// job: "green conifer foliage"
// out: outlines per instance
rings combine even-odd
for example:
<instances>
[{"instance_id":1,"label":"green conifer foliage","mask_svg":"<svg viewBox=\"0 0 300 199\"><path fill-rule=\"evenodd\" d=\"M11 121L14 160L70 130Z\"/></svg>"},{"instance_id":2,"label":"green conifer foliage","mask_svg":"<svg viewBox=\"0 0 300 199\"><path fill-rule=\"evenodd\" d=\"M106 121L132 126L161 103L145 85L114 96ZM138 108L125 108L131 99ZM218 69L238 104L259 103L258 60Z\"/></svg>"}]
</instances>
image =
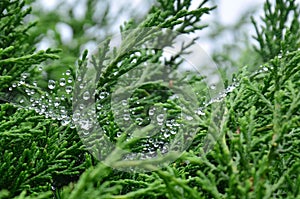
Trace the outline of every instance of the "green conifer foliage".
<instances>
[{"instance_id":1,"label":"green conifer foliage","mask_svg":"<svg viewBox=\"0 0 300 199\"><path fill-rule=\"evenodd\" d=\"M24 24L24 17L28 15L31 11L31 8L25 7L25 1L5 1L0 2L1 14L1 38L0 42L1 46L0 54L1 58L0 66L1 74L1 90L2 90L8 87L8 82L10 82L21 76L21 74L25 72L30 73L34 65L39 64L48 59L56 59L59 57L55 54L59 51L50 49L43 51L35 52L34 44L27 40L31 37L28 34L29 29L33 27L37 23L33 22L28 24Z\"/></svg>"},{"instance_id":2,"label":"green conifer foliage","mask_svg":"<svg viewBox=\"0 0 300 199\"><path fill-rule=\"evenodd\" d=\"M30 2L9 0L1 0L0 6L0 198L31 199L53 198L60 199L101 198L118 199L141 198L272 198L300 198L300 91L299 13L299 6L295 0L277 0L273 3L267 0L264 4L264 15L261 21L252 20L256 33L253 49L244 49L255 53L262 58L259 67L249 65L244 67L245 60L241 61L239 71L233 78L234 85L227 87L221 98L212 100L206 106L198 120L196 134L190 146L173 162L168 162L174 154L156 160L124 161L116 149L108 154L104 163L98 160L80 138L80 132L70 123L62 120L68 116L52 117L39 109L46 103L50 104L58 98L64 114L72 114L72 104L70 94L54 85L47 86L48 81L53 80L57 84L66 68L73 81L88 71L88 61L92 59L92 66L101 73L97 74L96 97L100 97L101 93L111 93L117 82L117 78L146 61L153 64L151 70L155 71L155 63L161 63L162 51L158 50L122 51L110 51L108 44L104 42L95 57L89 58L89 51L80 52L80 46L90 40L100 42L99 38L91 37L83 32L87 22L90 26L102 25L109 28L107 15L109 8L104 9L104 14L98 22L93 18L95 1L91 0L86 1L88 10L82 19L72 19L72 9L68 12L71 17L62 19L58 13L53 12L44 14L37 11L32 12L40 18L40 23L26 21L31 12ZM121 25L122 46L126 48L149 41L159 45L171 44L175 35L161 35L160 40L153 39L151 28L165 28L182 33L191 33L210 27L202 22L202 17L211 13L216 7L210 6L207 0L201 1L196 9L191 10L191 0L156 0L146 16L139 16L138 20L133 19ZM183 109L168 99L170 92L160 92L166 88L150 82L136 90L133 94L129 106L135 110L134 118L145 117L151 104L158 102L159 106L169 108L172 117ZM101 105L97 120L106 133L99 139L108 140L119 147L138 152L145 142L141 139L126 141L126 132L119 136L120 129L116 124L109 98L104 98L96 105ZM62 50L50 49L37 51L35 46L49 29L54 30L56 23L63 22L71 26L74 32L73 45L64 45L58 33L56 47ZM201 78L190 73L183 75L196 92L206 92ZM179 53L165 62L175 70L181 62L180 54L188 53L190 45L186 45ZM210 151L206 151L203 137L212 131L212 139L215 143ZM146 172L126 172L114 168L131 167L138 166L150 171ZM34 91L32 95L40 99L41 105L29 106L30 98L26 89ZM155 161L166 162L162 168L155 167ZM43 25L51 14L53 18L48 27ZM198 105L206 101L206 97L197 97ZM74 82L70 81L69 86L78 91ZM30 80L39 82L36 86L31 85ZM253 73L247 68L257 68ZM106 166L108 161L113 168ZM170 81L169 86L176 86ZM83 96L79 91L76 95ZM211 117L217 113L218 117Z\"/></svg>"}]
</instances>

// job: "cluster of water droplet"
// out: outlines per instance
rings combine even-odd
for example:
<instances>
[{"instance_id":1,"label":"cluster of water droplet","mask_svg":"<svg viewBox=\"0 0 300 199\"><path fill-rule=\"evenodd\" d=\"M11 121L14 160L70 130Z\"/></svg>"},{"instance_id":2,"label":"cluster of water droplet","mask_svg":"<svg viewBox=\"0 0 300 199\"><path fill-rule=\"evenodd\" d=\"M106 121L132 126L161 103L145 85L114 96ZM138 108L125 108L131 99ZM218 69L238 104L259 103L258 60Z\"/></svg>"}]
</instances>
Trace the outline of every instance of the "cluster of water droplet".
<instances>
[{"instance_id":1,"label":"cluster of water droplet","mask_svg":"<svg viewBox=\"0 0 300 199\"><path fill-rule=\"evenodd\" d=\"M164 107L160 101L157 105L153 104L149 107L143 102L153 101L144 97L139 100L135 98L131 101L134 101L134 108L132 103L130 103L131 99L124 99L119 101L120 105L115 109L115 113L117 116L116 122L120 128L116 136L121 137L126 132L128 137L127 140L135 137L134 131L144 132L144 135L137 135L140 139L136 145L138 149L136 152L133 148L133 153L127 154L124 158L128 160L141 159L147 159L157 157L158 153L162 155L174 150L179 151L184 149L188 144L184 140L174 143L174 139L181 136L186 138L189 137L193 137L194 129L188 129L184 121L191 122L195 119L193 115L184 114L179 110L179 114L174 114L174 108L169 107L169 108ZM197 116L204 116L204 111L200 108L194 111ZM152 125L155 127L148 129L145 133L142 129L146 129L148 125ZM169 97L172 99L173 95ZM167 102L163 103L163 104L167 104ZM146 111L146 115L142 115L145 113Z\"/></svg>"},{"instance_id":2,"label":"cluster of water droplet","mask_svg":"<svg viewBox=\"0 0 300 199\"><path fill-rule=\"evenodd\" d=\"M103 107L105 106L99 101L104 100L106 100L111 95L107 92L101 92L97 95L97 91L93 92L87 90L83 90L81 96L80 95L81 100L76 98L76 102L73 103L74 113L73 111L72 119L74 123L80 132L79 133L84 136L88 136L91 132L93 128L101 128L103 129L103 118L105 121L104 125L108 125L111 123L108 119L108 117L109 109ZM100 126L98 121L102 121L101 127ZM99 130L98 132L99 136L101 134ZM104 133L107 133L105 129ZM94 97L98 96L98 98Z\"/></svg>"},{"instance_id":3,"label":"cluster of water droplet","mask_svg":"<svg viewBox=\"0 0 300 199\"><path fill-rule=\"evenodd\" d=\"M47 89L41 90L41 88L36 81L31 81L29 73L23 73L19 81L13 82L11 86L9 87L7 95L7 99L14 104L23 108L36 111L38 114L43 115L47 118L52 118L52 119L61 121L61 124L65 126L71 124L72 124L71 112L72 100L73 79L70 70L66 70L62 75L62 77L58 80L49 79L48 82ZM73 128L76 126L72 125L70 126ZM58 91L61 94L57 95ZM40 67L39 70L43 70Z\"/></svg>"},{"instance_id":4,"label":"cluster of water droplet","mask_svg":"<svg viewBox=\"0 0 300 199\"><path fill-rule=\"evenodd\" d=\"M50 79L48 82L47 89L41 90L36 81L30 82L28 73L22 74L20 80L15 82L9 87L9 91L12 96L17 95L17 101L11 100L13 102L25 108L33 110L47 118L51 118L55 120L59 120L63 126L77 127L81 132L83 136L89 136L94 128L102 128L103 133L111 135L111 131L118 129L115 135L117 140L124 133L128 133L127 142L134 137L133 130L143 129L148 124L154 124L155 127L152 133L148 133L137 142L138 150L136 153L128 153L124 158L129 160L138 158L145 159L155 157L159 154L165 154L172 150L176 150L184 148L185 143L182 141L173 141L177 139L181 140L177 137L184 136L185 138L192 137L194 132L190 132L189 129L185 129L184 122L195 122L195 117L191 114L180 114L174 118L169 118L168 108L164 108L160 106L151 106L147 111L147 117L143 117L136 114L136 109L143 105L137 99L132 99L120 100L121 108L112 113L109 105L107 108L107 99L112 96L109 92L103 91L94 91L84 90L86 83L81 77L77 77L75 81L81 93L81 99L74 112L73 107L74 103L72 94L75 89L73 77L70 70L66 70L58 80ZM233 91L237 84L233 84L217 97L194 110L194 114L200 117L205 115L204 110L206 106L215 102L220 101L229 93ZM134 108L128 106L131 100L135 103ZM111 114L114 114L114 121L111 121ZM172 95L169 100L177 100ZM213 84L210 89L216 89ZM94 99L95 95L99 98ZM92 100L92 104L88 102Z\"/></svg>"},{"instance_id":5,"label":"cluster of water droplet","mask_svg":"<svg viewBox=\"0 0 300 199\"><path fill-rule=\"evenodd\" d=\"M232 84L228 86L225 90L220 93L219 94L219 95L214 98L210 99L209 101L204 104L204 107L199 108L199 115L203 115L205 113L201 112L205 107L206 107L212 104L217 102L221 102L226 96L232 92L233 92L233 90L239 86L239 82L235 80Z\"/></svg>"},{"instance_id":6,"label":"cluster of water droplet","mask_svg":"<svg viewBox=\"0 0 300 199\"><path fill-rule=\"evenodd\" d=\"M157 157L159 154L163 155L175 149L173 146L174 145L178 146L182 149L186 146L182 146L183 143L178 142L175 144L173 139L174 139L176 135L177 135L184 132L179 132L179 128L183 125L174 120L175 119L170 120L166 120L167 115L159 113L155 118L156 122L161 123L156 127L159 127L151 130L153 130L152 134L147 135L139 141L137 146L139 146L138 151L134 151L135 153L126 154L124 158L124 159L129 160L136 160L137 158L141 160L146 159ZM121 134L116 135L120 137ZM162 124L163 120L165 122Z\"/></svg>"}]
</instances>

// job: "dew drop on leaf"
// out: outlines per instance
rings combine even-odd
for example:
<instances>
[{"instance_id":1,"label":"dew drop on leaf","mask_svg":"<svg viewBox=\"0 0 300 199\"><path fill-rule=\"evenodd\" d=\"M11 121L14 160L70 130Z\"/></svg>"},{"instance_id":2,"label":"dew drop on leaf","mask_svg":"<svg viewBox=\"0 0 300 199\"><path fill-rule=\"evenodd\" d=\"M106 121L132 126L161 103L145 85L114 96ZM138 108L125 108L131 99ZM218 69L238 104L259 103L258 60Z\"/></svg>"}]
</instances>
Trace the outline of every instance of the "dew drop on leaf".
<instances>
[{"instance_id":1,"label":"dew drop on leaf","mask_svg":"<svg viewBox=\"0 0 300 199\"><path fill-rule=\"evenodd\" d=\"M142 125L143 121L143 119L141 118L137 118L136 120L138 123L138 125Z\"/></svg>"},{"instance_id":2,"label":"dew drop on leaf","mask_svg":"<svg viewBox=\"0 0 300 199\"><path fill-rule=\"evenodd\" d=\"M83 110L85 108L84 104L79 104L79 109Z\"/></svg>"},{"instance_id":3,"label":"dew drop on leaf","mask_svg":"<svg viewBox=\"0 0 300 199\"><path fill-rule=\"evenodd\" d=\"M216 88L216 84L215 86L214 84L209 87L213 90L217 89Z\"/></svg>"},{"instance_id":4,"label":"dew drop on leaf","mask_svg":"<svg viewBox=\"0 0 300 199\"><path fill-rule=\"evenodd\" d=\"M164 132L164 137L166 138L170 137L170 134L166 132L165 134Z\"/></svg>"},{"instance_id":5,"label":"dew drop on leaf","mask_svg":"<svg viewBox=\"0 0 300 199\"><path fill-rule=\"evenodd\" d=\"M63 95L60 97L61 101L65 101L65 99L66 99L64 95Z\"/></svg>"},{"instance_id":6,"label":"dew drop on leaf","mask_svg":"<svg viewBox=\"0 0 300 199\"><path fill-rule=\"evenodd\" d=\"M25 79L22 78L19 83L21 85L25 84Z\"/></svg>"},{"instance_id":7,"label":"dew drop on leaf","mask_svg":"<svg viewBox=\"0 0 300 199\"><path fill-rule=\"evenodd\" d=\"M65 78L61 78L59 83L61 87L62 86L65 86L66 85L66 81Z\"/></svg>"},{"instance_id":8,"label":"dew drop on leaf","mask_svg":"<svg viewBox=\"0 0 300 199\"><path fill-rule=\"evenodd\" d=\"M48 83L48 88L52 90L53 89L54 89L56 84L54 80L49 80Z\"/></svg>"},{"instance_id":9,"label":"dew drop on leaf","mask_svg":"<svg viewBox=\"0 0 300 199\"><path fill-rule=\"evenodd\" d=\"M79 120L81 115L79 111L76 111L73 115L73 119L72 117L73 121L75 121L75 122Z\"/></svg>"},{"instance_id":10,"label":"dew drop on leaf","mask_svg":"<svg viewBox=\"0 0 300 199\"><path fill-rule=\"evenodd\" d=\"M65 90L67 94L70 94L72 91L72 86L66 86Z\"/></svg>"},{"instance_id":11,"label":"dew drop on leaf","mask_svg":"<svg viewBox=\"0 0 300 199\"><path fill-rule=\"evenodd\" d=\"M65 74L68 76L72 73L71 72L70 70L66 70Z\"/></svg>"},{"instance_id":12,"label":"dew drop on leaf","mask_svg":"<svg viewBox=\"0 0 300 199\"><path fill-rule=\"evenodd\" d=\"M106 94L105 92L101 92L99 96L100 99L104 99Z\"/></svg>"},{"instance_id":13,"label":"dew drop on leaf","mask_svg":"<svg viewBox=\"0 0 300 199\"><path fill-rule=\"evenodd\" d=\"M101 110L103 106L101 104L97 104L96 110L97 108L97 110Z\"/></svg>"},{"instance_id":14,"label":"dew drop on leaf","mask_svg":"<svg viewBox=\"0 0 300 199\"><path fill-rule=\"evenodd\" d=\"M199 108L196 110L196 114L200 116L201 114L201 116L205 115L205 114L202 109L203 108Z\"/></svg>"},{"instance_id":15,"label":"dew drop on leaf","mask_svg":"<svg viewBox=\"0 0 300 199\"><path fill-rule=\"evenodd\" d=\"M70 122L71 121L69 117L67 117L62 120L62 124L63 126L67 126Z\"/></svg>"},{"instance_id":16,"label":"dew drop on leaf","mask_svg":"<svg viewBox=\"0 0 300 199\"><path fill-rule=\"evenodd\" d=\"M25 79L30 75L27 73L22 73L21 76L24 80Z\"/></svg>"},{"instance_id":17,"label":"dew drop on leaf","mask_svg":"<svg viewBox=\"0 0 300 199\"><path fill-rule=\"evenodd\" d=\"M164 118L164 114L159 114L159 116L158 114L156 118L159 123L163 122Z\"/></svg>"},{"instance_id":18,"label":"dew drop on leaf","mask_svg":"<svg viewBox=\"0 0 300 199\"><path fill-rule=\"evenodd\" d=\"M122 104L123 106L127 106L127 100L122 100Z\"/></svg>"},{"instance_id":19,"label":"dew drop on leaf","mask_svg":"<svg viewBox=\"0 0 300 199\"><path fill-rule=\"evenodd\" d=\"M89 100L90 99L90 95L89 91L85 91L83 94L83 99L85 100Z\"/></svg>"},{"instance_id":20,"label":"dew drop on leaf","mask_svg":"<svg viewBox=\"0 0 300 199\"><path fill-rule=\"evenodd\" d=\"M90 121L86 120L82 120L81 122L80 120L80 127L84 130L89 130L92 126L91 127L92 123L91 125Z\"/></svg>"},{"instance_id":21,"label":"dew drop on leaf","mask_svg":"<svg viewBox=\"0 0 300 199\"><path fill-rule=\"evenodd\" d=\"M124 120L127 121L130 119L130 115L128 114L124 114L123 117Z\"/></svg>"},{"instance_id":22,"label":"dew drop on leaf","mask_svg":"<svg viewBox=\"0 0 300 199\"><path fill-rule=\"evenodd\" d=\"M72 77L69 77L67 81L69 82L67 83L72 83L73 81Z\"/></svg>"},{"instance_id":23,"label":"dew drop on leaf","mask_svg":"<svg viewBox=\"0 0 300 199\"><path fill-rule=\"evenodd\" d=\"M149 114L150 116L154 115L154 109L149 109Z\"/></svg>"}]
</instances>

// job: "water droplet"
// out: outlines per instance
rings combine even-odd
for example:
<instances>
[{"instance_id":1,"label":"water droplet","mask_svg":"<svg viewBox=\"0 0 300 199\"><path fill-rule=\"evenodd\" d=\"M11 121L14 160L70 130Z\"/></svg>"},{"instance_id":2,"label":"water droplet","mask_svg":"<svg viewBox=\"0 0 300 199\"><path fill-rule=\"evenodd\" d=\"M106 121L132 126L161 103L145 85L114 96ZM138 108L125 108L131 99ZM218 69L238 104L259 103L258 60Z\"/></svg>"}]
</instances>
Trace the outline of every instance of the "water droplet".
<instances>
[{"instance_id":1,"label":"water droplet","mask_svg":"<svg viewBox=\"0 0 300 199\"><path fill-rule=\"evenodd\" d=\"M62 86L65 86L66 85L66 81L65 78L61 78L59 83L61 87Z\"/></svg>"},{"instance_id":2,"label":"water droplet","mask_svg":"<svg viewBox=\"0 0 300 199\"><path fill-rule=\"evenodd\" d=\"M13 88L17 87L17 85L18 84L14 83L12 85Z\"/></svg>"},{"instance_id":3,"label":"water droplet","mask_svg":"<svg viewBox=\"0 0 300 199\"><path fill-rule=\"evenodd\" d=\"M89 130L92 126L91 122L88 120L81 120L80 123L80 127L84 130Z\"/></svg>"},{"instance_id":4,"label":"water droplet","mask_svg":"<svg viewBox=\"0 0 300 199\"><path fill-rule=\"evenodd\" d=\"M142 125L143 121L143 119L141 118L137 118L136 120L138 123L138 125Z\"/></svg>"},{"instance_id":5,"label":"water droplet","mask_svg":"<svg viewBox=\"0 0 300 199\"><path fill-rule=\"evenodd\" d=\"M122 100L122 104L123 106L127 106L128 102L127 104L127 100Z\"/></svg>"},{"instance_id":6,"label":"water droplet","mask_svg":"<svg viewBox=\"0 0 300 199\"><path fill-rule=\"evenodd\" d=\"M71 121L69 117L67 117L63 119L62 122L62 126L67 126Z\"/></svg>"},{"instance_id":7,"label":"water droplet","mask_svg":"<svg viewBox=\"0 0 300 199\"><path fill-rule=\"evenodd\" d=\"M94 108L90 109L92 110L88 110L87 114L88 116L92 116L95 115L95 111L96 112Z\"/></svg>"},{"instance_id":8,"label":"water droplet","mask_svg":"<svg viewBox=\"0 0 300 199\"><path fill-rule=\"evenodd\" d=\"M128 114L124 114L123 117L124 120L127 121L130 119L130 115Z\"/></svg>"},{"instance_id":9,"label":"water droplet","mask_svg":"<svg viewBox=\"0 0 300 199\"><path fill-rule=\"evenodd\" d=\"M166 138L170 137L170 134L166 132L165 134L164 132L164 137Z\"/></svg>"},{"instance_id":10,"label":"water droplet","mask_svg":"<svg viewBox=\"0 0 300 199\"><path fill-rule=\"evenodd\" d=\"M25 79L23 78L21 78L19 82L20 86L21 85L25 84Z\"/></svg>"},{"instance_id":11,"label":"water droplet","mask_svg":"<svg viewBox=\"0 0 300 199\"><path fill-rule=\"evenodd\" d=\"M66 99L64 95L63 95L60 97L61 101L65 101L65 99Z\"/></svg>"},{"instance_id":12,"label":"water droplet","mask_svg":"<svg viewBox=\"0 0 300 199\"><path fill-rule=\"evenodd\" d=\"M74 122L75 120L75 122L79 120L81 115L79 111L76 111L75 113L74 111L73 118L72 118Z\"/></svg>"},{"instance_id":13,"label":"water droplet","mask_svg":"<svg viewBox=\"0 0 300 199\"><path fill-rule=\"evenodd\" d=\"M232 85L228 87L227 86L226 91L227 93L231 93L236 87L233 85Z\"/></svg>"},{"instance_id":14,"label":"water droplet","mask_svg":"<svg viewBox=\"0 0 300 199\"><path fill-rule=\"evenodd\" d=\"M21 76L21 77L25 79L30 75L27 73L22 73Z\"/></svg>"},{"instance_id":15,"label":"water droplet","mask_svg":"<svg viewBox=\"0 0 300 199\"><path fill-rule=\"evenodd\" d=\"M67 83L72 83L73 81L72 77L69 77L67 81L69 82Z\"/></svg>"},{"instance_id":16,"label":"water droplet","mask_svg":"<svg viewBox=\"0 0 300 199\"><path fill-rule=\"evenodd\" d=\"M76 128L76 124L75 126L72 122L70 126L71 129L75 129Z\"/></svg>"},{"instance_id":17,"label":"water droplet","mask_svg":"<svg viewBox=\"0 0 300 199\"><path fill-rule=\"evenodd\" d=\"M56 84L54 80L49 80L48 83L48 88L52 90L53 89L55 88Z\"/></svg>"},{"instance_id":18,"label":"water droplet","mask_svg":"<svg viewBox=\"0 0 300 199\"><path fill-rule=\"evenodd\" d=\"M164 118L164 114L159 114L159 116L158 114L156 118L159 123L163 122Z\"/></svg>"},{"instance_id":19,"label":"water droplet","mask_svg":"<svg viewBox=\"0 0 300 199\"><path fill-rule=\"evenodd\" d=\"M196 111L197 116L198 115L202 115L201 116L205 115L205 114L202 109L203 108L198 108Z\"/></svg>"},{"instance_id":20,"label":"water droplet","mask_svg":"<svg viewBox=\"0 0 300 199\"><path fill-rule=\"evenodd\" d=\"M63 119L67 118L67 116L66 112L62 112L60 116L61 116L62 120Z\"/></svg>"},{"instance_id":21,"label":"water droplet","mask_svg":"<svg viewBox=\"0 0 300 199\"><path fill-rule=\"evenodd\" d=\"M149 114L150 116L154 115L155 109L153 108L151 109L149 109Z\"/></svg>"},{"instance_id":22,"label":"water droplet","mask_svg":"<svg viewBox=\"0 0 300 199\"><path fill-rule=\"evenodd\" d=\"M68 76L72 73L71 72L70 70L66 70L65 74Z\"/></svg>"},{"instance_id":23,"label":"water droplet","mask_svg":"<svg viewBox=\"0 0 300 199\"><path fill-rule=\"evenodd\" d=\"M106 95L106 93L105 92L101 92L99 95L100 100L101 99L104 99Z\"/></svg>"},{"instance_id":24,"label":"water droplet","mask_svg":"<svg viewBox=\"0 0 300 199\"><path fill-rule=\"evenodd\" d=\"M216 85L212 85L209 87L213 90L217 89L216 88Z\"/></svg>"},{"instance_id":25,"label":"water droplet","mask_svg":"<svg viewBox=\"0 0 300 199\"><path fill-rule=\"evenodd\" d=\"M9 91L12 91L13 88L11 87L9 87Z\"/></svg>"},{"instance_id":26,"label":"water droplet","mask_svg":"<svg viewBox=\"0 0 300 199\"><path fill-rule=\"evenodd\" d=\"M85 106L83 105L85 104L79 104L79 109L83 110Z\"/></svg>"},{"instance_id":27,"label":"water droplet","mask_svg":"<svg viewBox=\"0 0 300 199\"><path fill-rule=\"evenodd\" d=\"M90 99L90 95L89 91L85 91L83 94L83 99L85 100L89 100Z\"/></svg>"},{"instance_id":28,"label":"water droplet","mask_svg":"<svg viewBox=\"0 0 300 199\"><path fill-rule=\"evenodd\" d=\"M72 86L66 86L65 91L68 93L66 94L70 94L72 91Z\"/></svg>"},{"instance_id":29,"label":"water droplet","mask_svg":"<svg viewBox=\"0 0 300 199\"><path fill-rule=\"evenodd\" d=\"M97 105L96 109L99 110L100 110L104 107L100 104L97 104Z\"/></svg>"}]
</instances>

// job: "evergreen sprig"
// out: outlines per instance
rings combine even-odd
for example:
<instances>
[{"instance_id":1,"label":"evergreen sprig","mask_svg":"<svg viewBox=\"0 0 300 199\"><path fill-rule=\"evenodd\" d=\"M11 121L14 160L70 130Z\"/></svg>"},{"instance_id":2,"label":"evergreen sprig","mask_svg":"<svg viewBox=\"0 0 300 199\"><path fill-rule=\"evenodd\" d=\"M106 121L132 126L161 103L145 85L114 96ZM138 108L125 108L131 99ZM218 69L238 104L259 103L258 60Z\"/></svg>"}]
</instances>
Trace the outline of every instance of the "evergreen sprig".
<instances>
[{"instance_id":1,"label":"evergreen sprig","mask_svg":"<svg viewBox=\"0 0 300 199\"><path fill-rule=\"evenodd\" d=\"M296 50L299 48L299 6L295 0L288 1L282 0L276 0L276 4L272 4L269 0L267 0L264 6L264 16L262 19L263 24L259 27L258 23L252 18L253 23L256 31L256 36L253 37L259 42L259 46L255 48L263 60L265 62L266 62L278 55L284 56L288 52Z\"/></svg>"},{"instance_id":2,"label":"evergreen sprig","mask_svg":"<svg viewBox=\"0 0 300 199\"><path fill-rule=\"evenodd\" d=\"M277 0L273 3L267 0L264 6L263 24L259 29L258 22L253 21L259 46L255 48L263 60L260 68L252 74L245 66L235 76L236 86L224 98L210 102L203 111L204 115L197 120L197 133L188 149L183 154L171 154L165 157L140 161L127 161L120 158L122 150L138 151L145 142L141 139L126 140L126 133L131 133L129 128L120 135L108 98L96 103L103 105L97 120L106 133L101 137L91 137L92 144L97 143L94 138L115 143L119 147L107 154L105 162L100 162L88 152L89 146L83 144L77 131L70 125L63 125L57 120L17 104L13 98L11 102L0 101L0 110L0 198L33 199L52 198L65 199L90 198L110 198L114 199L139 198L300 198L300 143L300 99L299 84L300 80L299 21L299 5L293 0ZM202 1L195 10L190 10L191 0L158 0L142 21L130 21L121 27L122 42L120 51L110 49L106 42L90 62L97 72L96 98L100 96L101 92L112 92L119 77L147 61L154 65L145 72L150 75L161 75L154 67L161 62L162 51L134 48L151 41L161 48L160 44L171 45L175 35L165 35L156 28L166 28L183 33L190 33L205 27L201 22L202 16L211 12L215 7L204 7L208 1ZM42 26L35 23L28 23L23 20L31 11L24 1L2 0L0 4L0 86L1 96L6 96L12 83L22 78L22 74L27 73L34 78L40 78L35 67L47 65L48 71L61 61L70 65L73 78L83 78L89 70L88 52L85 50L75 67L71 61L62 60L57 54L79 56L79 50L59 44L63 51L50 49L36 52L35 46L37 41L32 37L41 37L41 32L29 32L36 27ZM173 93L153 91L165 89L154 81L139 88L133 95L129 105L135 112L134 117L147 117L144 109L155 103L162 108L167 107L173 115L186 111L167 98ZM64 19L75 31L75 38L80 44L85 43L79 37L83 36L84 23L98 24L93 19L95 1L90 0L86 2L91 11L87 11L83 20ZM182 60L177 59L190 48L188 44L176 55L163 63L175 70ZM207 92L200 83L203 79L188 73L181 77L187 78L196 91ZM139 166L154 171L141 173L116 170L106 166L107 161L116 168ZM207 152L203 139L209 133L214 147ZM48 93L53 99L62 95L58 88ZM153 29L160 37L161 41L153 41ZM41 96L46 97L44 88L36 86ZM60 16L54 13L48 14L57 16L50 28L60 20ZM166 162L161 169L155 166L155 162ZM108 9L105 9L102 25L106 23ZM30 84L24 83L20 87L29 88ZM70 100L63 105L70 109ZM199 97L199 105L206 100ZM143 77L143 69L137 75ZM76 68L82 72L75 75ZM179 158L172 163L173 156ZM49 60L58 59L55 64ZM84 93L78 92L75 96L80 96ZM139 134L146 132L133 132Z\"/></svg>"}]
</instances>

